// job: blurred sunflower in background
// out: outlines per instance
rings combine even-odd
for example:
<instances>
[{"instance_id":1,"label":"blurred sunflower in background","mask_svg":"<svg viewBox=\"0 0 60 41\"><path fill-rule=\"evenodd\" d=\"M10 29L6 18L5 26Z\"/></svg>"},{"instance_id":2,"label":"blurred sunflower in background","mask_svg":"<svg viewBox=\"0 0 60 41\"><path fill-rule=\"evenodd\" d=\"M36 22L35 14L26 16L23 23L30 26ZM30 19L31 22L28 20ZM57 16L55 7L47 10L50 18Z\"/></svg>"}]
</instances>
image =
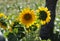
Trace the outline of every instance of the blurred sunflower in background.
<instances>
[{"instance_id":1,"label":"blurred sunflower in background","mask_svg":"<svg viewBox=\"0 0 60 41\"><path fill-rule=\"evenodd\" d=\"M34 24L36 19L36 15L33 10L30 9L30 8L26 8L23 10L22 11L19 16L19 20L21 23L22 24L26 26L27 28L33 24Z\"/></svg>"},{"instance_id":2,"label":"blurred sunflower in background","mask_svg":"<svg viewBox=\"0 0 60 41\"><path fill-rule=\"evenodd\" d=\"M51 19L50 12L47 7L39 7L37 11L39 15L38 19L40 19L41 24L44 25L49 22L50 22Z\"/></svg>"},{"instance_id":3,"label":"blurred sunflower in background","mask_svg":"<svg viewBox=\"0 0 60 41\"><path fill-rule=\"evenodd\" d=\"M3 14L5 13L0 13L0 26L1 28L6 29L7 24L6 23L7 21L6 20L7 16L5 15Z\"/></svg>"},{"instance_id":4,"label":"blurred sunflower in background","mask_svg":"<svg viewBox=\"0 0 60 41\"><path fill-rule=\"evenodd\" d=\"M5 17L3 18L7 18L5 14L4 16L4 13L0 13L0 18Z\"/></svg>"}]
</instances>

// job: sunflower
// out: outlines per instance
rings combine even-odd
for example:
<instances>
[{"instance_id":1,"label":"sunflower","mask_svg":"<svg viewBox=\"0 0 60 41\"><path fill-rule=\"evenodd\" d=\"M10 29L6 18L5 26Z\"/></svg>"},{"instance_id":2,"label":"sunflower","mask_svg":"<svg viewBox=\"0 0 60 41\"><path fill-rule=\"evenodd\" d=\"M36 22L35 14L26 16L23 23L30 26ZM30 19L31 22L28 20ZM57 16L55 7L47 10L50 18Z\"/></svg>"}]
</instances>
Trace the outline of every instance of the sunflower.
<instances>
[{"instance_id":1,"label":"sunflower","mask_svg":"<svg viewBox=\"0 0 60 41\"><path fill-rule=\"evenodd\" d=\"M22 24L26 26L27 27L28 27L34 24L36 19L36 15L33 10L30 9L30 8L26 8L23 10L22 11L19 16L19 20L21 23Z\"/></svg>"},{"instance_id":2,"label":"sunflower","mask_svg":"<svg viewBox=\"0 0 60 41\"><path fill-rule=\"evenodd\" d=\"M46 23L50 22L51 19L50 12L47 7L39 7L37 11L39 14L39 18L42 25L46 24Z\"/></svg>"},{"instance_id":3,"label":"sunflower","mask_svg":"<svg viewBox=\"0 0 60 41\"><path fill-rule=\"evenodd\" d=\"M0 13L0 18L5 17L3 18L8 18L3 14L5 13Z\"/></svg>"},{"instance_id":4,"label":"sunflower","mask_svg":"<svg viewBox=\"0 0 60 41\"><path fill-rule=\"evenodd\" d=\"M6 24L5 20L7 19L4 18L8 18L3 14L5 13L0 13L0 27L3 27L1 28L6 29L7 24Z\"/></svg>"}]
</instances>

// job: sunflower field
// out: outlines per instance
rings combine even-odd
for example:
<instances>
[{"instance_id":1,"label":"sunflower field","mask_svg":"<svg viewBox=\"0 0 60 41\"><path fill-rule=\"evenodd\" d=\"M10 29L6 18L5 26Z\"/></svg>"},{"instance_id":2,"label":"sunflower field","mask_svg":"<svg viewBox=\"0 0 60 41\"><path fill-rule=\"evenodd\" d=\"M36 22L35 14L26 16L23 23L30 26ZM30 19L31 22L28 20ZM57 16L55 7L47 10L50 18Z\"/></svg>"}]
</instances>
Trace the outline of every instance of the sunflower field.
<instances>
[{"instance_id":1,"label":"sunflower field","mask_svg":"<svg viewBox=\"0 0 60 41\"><path fill-rule=\"evenodd\" d=\"M46 40L43 40L41 39L39 33L40 35L39 31L40 32L41 25L44 25L49 23L51 19L51 17L50 13L52 13L47 9L49 8L45 7L45 0L44 1L40 0L36 1L38 0L0 0L0 32L2 32L2 34L6 40L7 41L52 41L50 39ZM59 4L60 0L57 2L56 13L56 15L54 25L55 23L54 28L54 32L56 35L57 36L60 38L59 35L60 37L60 22L59 24L60 20L60 16L58 15L60 15L59 10L60 12L60 2Z\"/></svg>"}]
</instances>

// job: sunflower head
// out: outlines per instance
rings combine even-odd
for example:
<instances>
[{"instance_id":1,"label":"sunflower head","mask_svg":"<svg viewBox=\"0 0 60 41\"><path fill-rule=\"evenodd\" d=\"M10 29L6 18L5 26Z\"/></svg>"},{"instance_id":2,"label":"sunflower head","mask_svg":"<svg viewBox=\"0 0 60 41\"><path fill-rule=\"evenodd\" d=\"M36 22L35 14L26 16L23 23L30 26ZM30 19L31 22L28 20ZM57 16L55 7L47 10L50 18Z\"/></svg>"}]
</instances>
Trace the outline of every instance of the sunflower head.
<instances>
[{"instance_id":1,"label":"sunflower head","mask_svg":"<svg viewBox=\"0 0 60 41\"><path fill-rule=\"evenodd\" d=\"M34 12L34 11L29 8L26 8L23 10L22 11L20 14L18 20L19 18L19 21L27 27L28 27L35 23L36 17L35 13Z\"/></svg>"},{"instance_id":2,"label":"sunflower head","mask_svg":"<svg viewBox=\"0 0 60 41\"><path fill-rule=\"evenodd\" d=\"M48 8L43 7L39 7L37 11L38 11L39 15L38 19L42 20L39 22L42 22L40 23L44 25L45 24L49 22L50 22L51 19L50 12L48 9Z\"/></svg>"},{"instance_id":3,"label":"sunflower head","mask_svg":"<svg viewBox=\"0 0 60 41\"><path fill-rule=\"evenodd\" d=\"M6 21L7 23L6 16L2 13L0 13L0 27L3 27L1 28L6 29L7 24Z\"/></svg>"},{"instance_id":4,"label":"sunflower head","mask_svg":"<svg viewBox=\"0 0 60 41\"><path fill-rule=\"evenodd\" d=\"M0 13L0 18L5 17L3 18L8 18L2 13Z\"/></svg>"}]
</instances>

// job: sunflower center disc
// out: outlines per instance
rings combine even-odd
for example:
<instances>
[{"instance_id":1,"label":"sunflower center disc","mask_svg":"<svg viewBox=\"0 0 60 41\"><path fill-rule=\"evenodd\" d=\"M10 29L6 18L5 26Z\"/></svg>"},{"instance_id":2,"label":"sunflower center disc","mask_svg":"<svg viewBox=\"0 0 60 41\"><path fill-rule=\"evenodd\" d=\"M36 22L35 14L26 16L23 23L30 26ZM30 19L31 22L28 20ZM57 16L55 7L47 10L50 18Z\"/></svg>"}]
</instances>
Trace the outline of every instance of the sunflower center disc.
<instances>
[{"instance_id":1,"label":"sunflower center disc","mask_svg":"<svg viewBox=\"0 0 60 41\"><path fill-rule=\"evenodd\" d=\"M29 14L25 14L24 17L25 20L29 20L33 17Z\"/></svg>"},{"instance_id":2,"label":"sunflower center disc","mask_svg":"<svg viewBox=\"0 0 60 41\"><path fill-rule=\"evenodd\" d=\"M41 11L40 14L40 15L39 19L46 20L47 16L47 15L45 11Z\"/></svg>"}]
</instances>

